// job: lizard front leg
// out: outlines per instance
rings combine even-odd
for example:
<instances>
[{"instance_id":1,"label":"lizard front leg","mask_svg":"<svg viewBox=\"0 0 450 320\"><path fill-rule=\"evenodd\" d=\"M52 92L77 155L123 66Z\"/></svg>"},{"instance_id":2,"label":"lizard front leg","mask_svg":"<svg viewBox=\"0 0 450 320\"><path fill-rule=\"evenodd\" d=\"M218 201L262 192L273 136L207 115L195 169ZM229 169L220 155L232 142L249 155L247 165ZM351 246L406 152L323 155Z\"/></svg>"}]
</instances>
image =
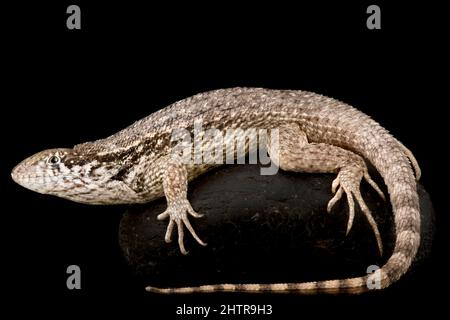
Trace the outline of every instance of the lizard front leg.
<instances>
[{"instance_id":1,"label":"lizard front leg","mask_svg":"<svg viewBox=\"0 0 450 320\"><path fill-rule=\"evenodd\" d=\"M333 198L328 202L327 211L330 212L335 203L340 200L343 194L346 193L349 210L349 215L346 232L348 234L352 227L355 214L355 208L354 199L355 199L369 223L374 233L380 254L382 255L383 249L381 238L376 222L361 195L360 188L360 184L363 178L375 189L380 196L384 199L384 195L378 186L370 177L364 159L360 156L350 151L337 146L320 143L309 143L306 135L297 124L288 124L279 128L279 141L278 145L268 145L268 149L271 160L275 162L280 168L287 171L319 173L338 172L337 178L333 181L332 186Z\"/></svg>"},{"instance_id":2,"label":"lizard front leg","mask_svg":"<svg viewBox=\"0 0 450 320\"><path fill-rule=\"evenodd\" d=\"M188 177L186 167L180 161L175 158L173 158L164 165L163 184L163 188L167 203L167 209L162 213L158 215L157 220L163 220L169 218L169 222L165 236L165 242L170 243L174 227L177 226L179 247L182 254L187 254L184 244L184 229L183 224L187 228L196 241L203 246L207 245L198 236L189 221L188 217L188 213L195 218L200 218L202 215L194 211L187 197Z\"/></svg>"}]
</instances>

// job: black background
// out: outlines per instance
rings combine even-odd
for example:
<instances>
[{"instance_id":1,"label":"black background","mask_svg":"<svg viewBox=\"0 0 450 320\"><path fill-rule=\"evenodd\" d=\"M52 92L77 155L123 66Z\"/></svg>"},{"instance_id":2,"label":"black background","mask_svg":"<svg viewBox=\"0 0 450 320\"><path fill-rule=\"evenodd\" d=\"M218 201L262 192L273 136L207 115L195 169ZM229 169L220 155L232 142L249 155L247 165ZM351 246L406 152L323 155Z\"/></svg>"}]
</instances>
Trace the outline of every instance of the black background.
<instances>
[{"instance_id":1,"label":"black background","mask_svg":"<svg viewBox=\"0 0 450 320\"><path fill-rule=\"evenodd\" d=\"M2 213L3 277L11 304L18 315L29 311L62 317L75 314L141 313L146 318L157 318L156 310L166 317L175 316L175 308L184 303L213 306L244 303L273 304L275 316L287 314L300 318L312 313L317 316L345 316L388 315L392 310L411 314L419 308L435 310L439 307L437 288L446 286L444 256L449 221L444 204L446 165L444 153L446 127L445 104L438 98L444 87L442 58L444 40L442 8L424 4L374 2L382 9L382 30L366 29L367 1L339 3L316 1L312 4L244 4L237 2L190 4L165 3L164 7L126 2L55 1L55 3L20 3L2 9L2 147L1 172L3 207ZM258 295L213 295L170 297L147 294L128 270L118 245L117 231L123 208L88 206L30 192L13 183L9 175L14 165L34 152L53 147L69 147L75 144L104 137L175 101L202 91L232 86L252 86L309 90L331 96L352 104L378 121L414 152L423 169L423 183L434 201L438 228L433 253L414 283L406 283L377 295L350 297L317 297ZM68 4L79 4L82 11L82 30L66 30L66 10ZM66 290L66 266L78 264L82 271L82 291Z\"/></svg>"}]
</instances>

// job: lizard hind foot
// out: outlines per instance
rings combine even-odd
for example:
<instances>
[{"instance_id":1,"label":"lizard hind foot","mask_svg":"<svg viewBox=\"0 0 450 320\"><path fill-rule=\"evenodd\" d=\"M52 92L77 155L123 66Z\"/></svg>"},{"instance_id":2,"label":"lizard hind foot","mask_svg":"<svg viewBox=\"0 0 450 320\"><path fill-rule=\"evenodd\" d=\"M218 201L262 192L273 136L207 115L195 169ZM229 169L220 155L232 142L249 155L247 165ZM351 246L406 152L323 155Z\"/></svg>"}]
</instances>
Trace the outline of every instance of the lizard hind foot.
<instances>
[{"instance_id":1,"label":"lizard hind foot","mask_svg":"<svg viewBox=\"0 0 450 320\"><path fill-rule=\"evenodd\" d=\"M186 227L189 231L193 237L200 245L204 246L208 245L202 241L196 233L190 222L188 218L188 213L195 218L199 218L204 215L198 213L194 211L191 205L187 199L183 201L178 201L170 204L165 211L157 216L157 220L163 220L169 218L169 222L166 230L165 239L166 243L170 243L174 227L177 226L178 236L178 243L181 253L185 255L189 252L185 249L184 242L184 227Z\"/></svg>"},{"instance_id":2,"label":"lizard hind foot","mask_svg":"<svg viewBox=\"0 0 450 320\"><path fill-rule=\"evenodd\" d=\"M352 227L355 215L355 199L370 225L375 236L380 255L383 256L383 246L379 230L376 222L362 197L360 190L360 183L363 177L367 180L369 184L373 187L380 196L384 199L384 195L380 189L370 177L367 172L355 167L343 167L340 171L337 177L332 184L332 192L336 194L332 198L328 203L326 211L331 212L332 207L339 201L345 192L349 209L349 216L347 224L346 234L348 234Z\"/></svg>"}]
</instances>

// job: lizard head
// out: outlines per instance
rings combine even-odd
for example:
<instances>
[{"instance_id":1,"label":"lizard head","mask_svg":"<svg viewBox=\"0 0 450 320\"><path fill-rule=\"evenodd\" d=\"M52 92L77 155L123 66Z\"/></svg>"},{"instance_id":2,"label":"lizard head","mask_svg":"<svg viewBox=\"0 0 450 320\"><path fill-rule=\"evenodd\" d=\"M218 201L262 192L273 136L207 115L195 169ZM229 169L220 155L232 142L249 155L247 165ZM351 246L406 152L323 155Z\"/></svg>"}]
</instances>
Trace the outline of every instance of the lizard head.
<instances>
[{"instance_id":1,"label":"lizard head","mask_svg":"<svg viewBox=\"0 0 450 320\"><path fill-rule=\"evenodd\" d=\"M70 152L70 149L50 149L35 154L27 158L12 169L11 175L13 180L20 185L28 189L41 193L51 193L59 189L61 184L64 180L64 176L70 173L65 164L67 157Z\"/></svg>"},{"instance_id":2,"label":"lizard head","mask_svg":"<svg viewBox=\"0 0 450 320\"><path fill-rule=\"evenodd\" d=\"M11 175L13 180L20 185L33 191L44 194L49 194L68 199L73 201L85 203L103 203L102 197L110 196L107 191L118 191L116 187L118 182L111 178L119 171L114 164L100 161L94 157L89 157L77 152L73 149L59 149L48 149L35 154L27 158L12 169Z\"/></svg>"}]
</instances>

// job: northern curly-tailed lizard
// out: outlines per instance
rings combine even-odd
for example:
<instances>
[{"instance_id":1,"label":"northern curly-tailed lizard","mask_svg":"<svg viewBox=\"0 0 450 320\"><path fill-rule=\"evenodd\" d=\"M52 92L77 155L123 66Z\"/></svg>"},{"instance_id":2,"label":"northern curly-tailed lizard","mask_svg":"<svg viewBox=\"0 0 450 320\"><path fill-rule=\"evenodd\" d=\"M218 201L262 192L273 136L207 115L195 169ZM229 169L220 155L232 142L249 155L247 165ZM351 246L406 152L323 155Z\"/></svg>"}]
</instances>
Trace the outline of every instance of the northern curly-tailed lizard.
<instances>
[{"instance_id":1,"label":"northern curly-tailed lizard","mask_svg":"<svg viewBox=\"0 0 450 320\"><path fill-rule=\"evenodd\" d=\"M420 223L419 204L413 168L417 179L420 175L420 169L412 153L369 116L340 101L310 92L253 88L231 88L201 93L173 104L137 122L125 129L107 138L77 145L69 149L51 149L40 152L24 160L12 170L12 178L19 184L36 192L54 195L83 203L96 204L143 203L165 196L167 200L167 210L158 216L158 220L169 219L165 240L169 243L174 227L177 227L179 248L183 254L187 253L183 243L184 226L200 245L206 245L195 232L188 219L188 214L196 218L202 216L193 210L187 197L188 182L215 165L200 163L186 163L174 156L173 131L182 128L193 131L195 121L201 118L204 129L216 128L223 131L229 129L278 129L279 141L276 151L270 143L266 146L269 154L282 170L300 172L334 172L338 174L332 186L334 194L327 207L328 211L345 193L349 208L348 233L351 228L355 212L354 203L355 198L372 228L381 254L382 241L376 224L360 193L360 183L364 178L383 198L383 194L368 173L365 160L373 164L383 178L388 190L395 220L396 240L393 253L383 267L374 273L380 281L380 288L384 288L396 281L408 270L417 252L420 242ZM146 287L148 291L164 293L181 293L227 291L259 292L263 291L311 293L322 292L345 292L354 293L368 290L367 283L371 274L355 278L299 283L251 284L214 284L195 287L173 288Z\"/></svg>"}]
</instances>

